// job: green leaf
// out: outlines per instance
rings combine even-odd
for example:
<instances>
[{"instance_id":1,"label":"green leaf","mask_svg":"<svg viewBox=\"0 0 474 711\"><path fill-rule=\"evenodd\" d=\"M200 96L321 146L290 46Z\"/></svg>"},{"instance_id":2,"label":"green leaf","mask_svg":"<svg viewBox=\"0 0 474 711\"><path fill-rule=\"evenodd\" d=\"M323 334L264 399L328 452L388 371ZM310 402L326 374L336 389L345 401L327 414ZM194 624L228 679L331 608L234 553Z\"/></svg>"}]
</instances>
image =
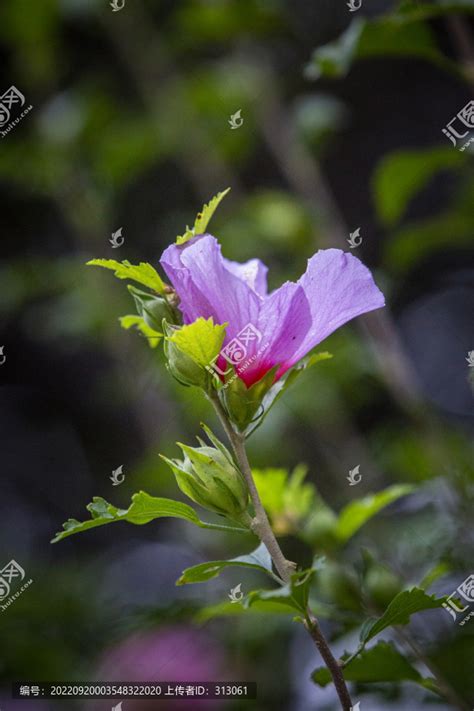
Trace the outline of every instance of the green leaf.
<instances>
[{"instance_id":1,"label":"green leaf","mask_svg":"<svg viewBox=\"0 0 474 711\"><path fill-rule=\"evenodd\" d=\"M365 523L376 515L381 510L396 500L413 492L415 487L408 485L395 485L375 494L371 494L361 499L353 501L343 508L340 514L336 529L336 535L340 541L345 542L351 538Z\"/></svg>"},{"instance_id":2,"label":"green leaf","mask_svg":"<svg viewBox=\"0 0 474 711\"><path fill-rule=\"evenodd\" d=\"M291 369L270 388L263 399L262 404L262 415L254 422L249 424L245 432L248 438L262 423L270 410L275 404L281 396L295 381L303 372L319 362L330 359L334 356L328 352L319 352L305 358L296 366Z\"/></svg>"},{"instance_id":3,"label":"green leaf","mask_svg":"<svg viewBox=\"0 0 474 711\"><path fill-rule=\"evenodd\" d=\"M290 582L280 587L273 590L261 590L253 591L247 595L243 602L244 607L251 607L257 602L265 601L284 606L287 611L292 612L296 611L305 615L308 602L310 588L314 576L316 572L323 564L323 559L315 558L312 568L296 572L291 577Z\"/></svg>"},{"instance_id":4,"label":"green leaf","mask_svg":"<svg viewBox=\"0 0 474 711\"><path fill-rule=\"evenodd\" d=\"M120 262L109 259L94 259L87 262L87 265L98 266L115 271L115 276L120 279L129 279L148 287L154 291L160 293L164 292L165 285L161 278L152 265L143 261L138 265L133 265L127 260Z\"/></svg>"},{"instance_id":5,"label":"green leaf","mask_svg":"<svg viewBox=\"0 0 474 711\"><path fill-rule=\"evenodd\" d=\"M261 470L253 470L253 476L263 504L271 519L273 529L277 535L286 535L296 532L300 523L312 512L316 495L314 484L304 482L308 469L304 466L297 466L290 476L286 469L269 468Z\"/></svg>"},{"instance_id":6,"label":"green leaf","mask_svg":"<svg viewBox=\"0 0 474 711\"><path fill-rule=\"evenodd\" d=\"M410 17L401 18L394 16L386 15L370 21L359 17L354 19L345 32L336 40L315 50L305 71L308 78L316 80L322 77L339 78L347 75L353 63L357 59L379 56L406 57L415 57L431 61L457 74L461 73L454 62L448 59L438 50L434 35L429 26Z\"/></svg>"},{"instance_id":7,"label":"green leaf","mask_svg":"<svg viewBox=\"0 0 474 711\"><path fill-rule=\"evenodd\" d=\"M349 70L356 53L366 22L358 17L349 26L346 31L342 33L338 39L332 42L318 48L313 52L311 60L307 66L305 72L308 79L316 80L322 77L338 78L346 75Z\"/></svg>"},{"instance_id":8,"label":"green leaf","mask_svg":"<svg viewBox=\"0 0 474 711\"><path fill-rule=\"evenodd\" d=\"M403 273L430 255L444 249L455 249L461 251L471 244L474 223L472 209L472 203L474 192L472 188L468 191L463 191L451 209L447 210L428 219L411 223L401 229L386 243L384 259L391 271Z\"/></svg>"},{"instance_id":9,"label":"green leaf","mask_svg":"<svg viewBox=\"0 0 474 711\"><path fill-rule=\"evenodd\" d=\"M414 197L438 171L450 169L465 164L466 156L458 151L453 151L451 146L448 147L438 147L426 150L409 150L393 153L383 158L379 163L373 177L373 187L376 207L380 218L385 225L392 226L401 219L407 208L409 203Z\"/></svg>"},{"instance_id":10,"label":"green leaf","mask_svg":"<svg viewBox=\"0 0 474 711\"><path fill-rule=\"evenodd\" d=\"M285 613L294 615L295 611L302 614L301 608L293 598L288 584L279 588L272 590L261 590L253 591L246 596L242 602L245 609L251 608L256 605L260 610L263 605L277 606Z\"/></svg>"},{"instance_id":11,"label":"green leaf","mask_svg":"<svg viewBox=\"0 0 474 711\"><path fill-rule=\"evenodd\" d=\"M201 317L192 323L174 331L172 336L167 337L167 340L173 343L184 353L196 363L203 367L210 366L213 360L219 353L224 340L227 323L220 325L214 324L212 316L207 320Z\"/></svg>"},{"instance_id":12,"label":"green leaf","mask_svg":"<svg viewBox=\"0 0 474 711\"><path fill-rule=\"evenodd\" d=\"M278 614L282 615L295 614L295 608L287 605L269 600L263 600L255 599L251 607L245 607L241 605L229 602L224 602L202 608L197 612L195 620L199 624L203 624L208 621L220 617L232 617L238 615L257 614L269 614L273 615Z\"/></svg>"},{"instance_id":13,"label":"green leaf","mask_svg":"<svg viewBox=\"0 0 474 711\"><path fill-rule=\"evenodd\" d=\"M393 643L382 641L373 647L362 652L344 667L344 677L346 681L366 683L410 681L418 683L425 687L433 689L433 679L424 679L421 675L412 665L396 648ZM321 687L327 686L332 680L329 670L325 667L314 670L312 677L313 681ZM347 654L343 656L343 660L349 656Z\"/></svg>"},{"instance_id":14,"label":"green leaf","mask_svg":"<svg viewBox=\"0 0 474 711\"><path fill-rule=\"evenodd\" d=\"M71 518L63 525L64 531L58 532L51 542L57 542L71 535L113 522L124 521L137 525L142 525L163 517L180 518L203 528L209 528L219 530L242 530L216 524L207 523L200 520L194 509L186 504L169 499L151 496L145 492L141 491L132 496L132 503L128 509L119 509L109 503L101 497L94 497L92 502L86 507L91 515L91 519L83 522Z\"/></svg>"},{"instance_id":15,"label":"green leaf","mask_svg":"<svg viewBox=\"0 0 474 711\"><path fill-rule=\"evenodd\" d=\"M208 606L198 611L195 619L200 625L214 618L232 616L244 614L269 614L290 615L295 616L296 611L301 615L301 610L295 606L294 602L287 603L284 596L272 597L272 591L253 591L249 593L252 598L250 607L247 603L246 597L242 600L243 604L239 605L228 602L219 603L215 605ZM311 601L311 608L315 615L320 619L325 618L341 622L339 616L335 614L332 606L328 606L318 602ZM278 589L273 592L277 593ZM265 597L269 592L269 596Z\"/></svg>"},{"instance_id":16,"label":"green leaf","mask_svg":"<svg viewBox=\"0 0 474 711\"><path fill-rule=\"evenodd\" d=\"M310 589L316 570L316 565L319 567L319 559L317 559L318 563L313 567L310 569L294 573L291 577L290 586L291 594L299 609L304 613L307 610Z\"/></svg>"},{"instance_id":17,"label":"green leaf","mask_svg":"<svg viewBox=\"0 0 474 711\"><path fill-rule=\"evenodd\" d=\"M438 49L435 35L429 26L422 22L402 22L396 17L386 16L367 23L362 33L356 55L361 58L380 56L405 57L415 57L433 62L457 72L456 64L446 59Z\"/></svg>"},{"instance_id":18,"label":"green leaf","mask_svg":"<svg viewBox=\"0 0 474 711\"><path fill-rule=\"evenodd\" d=\"M391 602L382 616L377 619L366 622L361 630L360 639L364 644L388 627L392 626L408 624L412 614L428 609L440 608L446 597L439 598L427 595L422 589L415 587L410 590L404 591L398 594Z\"/></svg>"},{"instance_id":19,"label":"green leaf","mask_svg":"<svg viewBox=\"0 0 474 711\"><path fill-rule=\"evenodd\" d=\"M411 20L424 20L439 16L446 14L459 13L474 13L474 6L471 0L439 0L435 3L425 3L421 6L417 0L402 0L398 9L401 19L405 18Z\"/></svg>"},{"instance_id":20,"label":"green leaf","mask_svg":"<svg viewBox=\"0 0 474 711\"><path fill-rule=\"evenodd\" d=\"M274 578L275 577L272 570L272 562L271 557L265 545L262 542L259 547L248 555L244 555L230 560L224 560L212 561L204 563L185 569L176 584L181 585L204 582L216 577L226 568L231 567L244 567L256 569Z\"/></svg>"},{"instance_id":21,"label":"green leaf","mask_svg":"<svg viewBox=\"0 0 474 711\"><path fill-rule=\"evenodd\" d=\"M134 327L147 339L151 348L156 348L162 338L162 334L149 327L141 316L133 315L127 315L119 318L122 329L128 330Z\"/></svg>"},{"instance_id":22,"label":"green leaf","mask_svg":"<svg viewBox=\"0 0 474 711\"><path fill-rule=\"evenodd\" d=\"M183 244L193 237L205 233L207 227L215 211L222 200L226 196L230 190L228 187L227 189L219 193L211 199L209 203L204 205L201 212L197 216L192 229L191 230L188 226L184 235L177 237L176 244Z\"/></svg>"}]
</instances>

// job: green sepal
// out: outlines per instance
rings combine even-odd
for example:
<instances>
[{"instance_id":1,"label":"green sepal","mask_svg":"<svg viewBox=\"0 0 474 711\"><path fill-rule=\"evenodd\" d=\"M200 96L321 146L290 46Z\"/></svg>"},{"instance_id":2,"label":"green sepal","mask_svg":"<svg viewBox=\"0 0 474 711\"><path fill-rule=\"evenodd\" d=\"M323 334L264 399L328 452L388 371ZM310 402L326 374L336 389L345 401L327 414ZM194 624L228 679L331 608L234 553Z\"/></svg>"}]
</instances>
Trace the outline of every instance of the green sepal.
<instances>
[{"instance_id":1,"label":"green sepal","mask_svg":"<svg viewBox=\"0 0 474 711\"><path fill-rule=\"evenodd\" d=\"M167 362L167 368L175 379L182 384L186 386L195 386L207 389L209 386L210 376L206 369L198 364L190 357L183 352L170 338L178 329L177 327L170 325L163 319L162 326L163 332L165 336L164 341L164 351Z\"/></svg>"},{"instance_id":2,"label":"green sepal","mask_svg":"<svg viewBox=\"0 0 474 711\"><path fill-rule=\"evenodd\" d=\"M164 346L170 372L180 382L186 385L195 385L209 391L211 387L211 382L213 375L211 364L218 355L225 337L226 324L214 324L212 317L207 320L201 317L192 323L178 328L163 321L163 330L165 334L165 341Z\"/></svg>"},{"instance_id":3,"label":"green sepal","mask_svg":"<svg viewBox=\"0 0 474 711\"><path fill-rule=\"evenodd\" d=\"M226 387L221 389L220 394L223 399L225 407L231 420L238 428L242 433L258 416L259 412L263 407L263 399L273 385L274 379L279 366L277 365L265 374L265 376L248 388L240 377L231 377Z\"/></svg>"}]
</instances>

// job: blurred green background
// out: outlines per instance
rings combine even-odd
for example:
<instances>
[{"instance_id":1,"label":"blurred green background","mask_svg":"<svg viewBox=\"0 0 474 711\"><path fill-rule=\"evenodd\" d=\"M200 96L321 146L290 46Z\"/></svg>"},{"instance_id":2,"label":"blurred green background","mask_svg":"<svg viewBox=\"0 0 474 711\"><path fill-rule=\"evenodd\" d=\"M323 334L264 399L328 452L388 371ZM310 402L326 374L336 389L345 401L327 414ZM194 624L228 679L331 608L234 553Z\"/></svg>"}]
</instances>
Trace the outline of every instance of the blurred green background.
<instances>
[{"instance_id":1,"label":"blurred green background","mask_svg":"<svg viewBox=\"0 0 474 711\"><path fill-rule=\"evenodd\" d=\"M213 414L193 389L182 388L167 375L160 349L152 349L134 332L120 330L118 317L133 312L131 295L111 275L83 266L93 256L157 263L162 252L214 193L232 187L210 226L228 258L244 261L257 256L270 266L270 287L298 278L315 250L332 246L348 249L349 234L359 228L363 241L353 252L371 268L389 306L343 328L323 344L335 357L307 371L249 442L250 459L257 469L307 467L311 494L275 504L274 520L289 558L307 564L314 553L326 553L328 563L313 592L321 602L324 627L338 654L355 647L355 627L400 587L415 584L438 563L442 566L432 591L450 594L472 571L473 427L472 371L465 359L474 346L473 151L459 152L441 130L471 100L474 78L473 3L364 0L362 9L352 14L343 0L130 0L116 13L105 0L2 0L0 7L0 91L16 85L34 109L0 141L0 340L6 359L0 370L0 417L2 436L1 561L17 560L35 583L0 616L2 708L11 709L10 684L14 680L161 679L230 679L258 681L258 702L230 702L225 709L338 709L332 688L320 689L309 678L320 661L302 629L285 616L254 613L198 615L201 608L226 602L229 589L241 581L244 592L261 580L232 571L209 583L175 588L174 582L187 565L248 552L253 544L166 519L142 528L120 523L52 546L48 542L68 516L82 519L93 494L126 508L133 492L143 489L157 496L176 496L174 477L157 455L177 456L175 440L191 443L202 419L217 429ZM469 708L474 705L473 623L461 628L440 608L418 616L410 629L426 660L435 665L453 693L449 702L412 683L354 686L364 711ZM335 549L325 538L324 523L335 512L355 499L395 484L414 484L416 492L381 512L345 545ZM67 708L108 709L112 703L32 702L31 709ZM346 476L358 464L363 477L358 487L349 487ZM113 489L109 476L121 464L126 482ZM113 250L108 238L122 226L125 244ZM128 702L124 709L164 708L163 704ZM233 131L228 119L240 109L244 123ZM266 473L261 476L275 493L279 474Z\"/></svg>"}]
</instances>

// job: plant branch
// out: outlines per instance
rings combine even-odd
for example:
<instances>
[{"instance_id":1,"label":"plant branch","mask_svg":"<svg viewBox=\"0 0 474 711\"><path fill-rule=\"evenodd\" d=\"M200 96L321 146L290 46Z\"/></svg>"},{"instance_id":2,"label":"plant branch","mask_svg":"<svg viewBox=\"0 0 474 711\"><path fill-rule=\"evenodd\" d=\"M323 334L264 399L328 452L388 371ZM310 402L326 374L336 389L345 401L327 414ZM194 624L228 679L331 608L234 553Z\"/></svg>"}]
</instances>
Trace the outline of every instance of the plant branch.
<instances>
[{"instance_id":1,"label":"plant branch","mask_svg":"<svg viewBox=\"0 0 474 711\"><path fill-rule=\"evenodd\" d=\"M341 666L333 655L323 634L320 628L317 618L313 615L308 607L304 624L315 643L321 656L330 672L343 709L346 711L351 711L352 707L352 703L343 675Z\"/></svg>"},{"instance_id":2,"label":"plant branch","mask_svg":"<svg viewBox=\"0 0 474 711\"><path fill-rule=\"evenodd\" d=\"M238 464L246 481L255 513L251 526L252 530L265 544L280 576L285 583L290 581L291 574L294 570L294 566L291 562L286 560L276 539L264 508L261 502L251 471L246 452L244 436L234 430L217 395L213 394L209 396L214 406L231 444Z\"/></svg>"},{"instance_id":3,"label":"plant branch","mask_svg":"<svg viewBox=\"0 0 474 711\"><path fill-rule=\"evenodd\" d=\"M289 583L295 568L294 564L286 559L274 534L254 481L245 446L245 436L235 431L216 393L208 395L216 411L220 421L232 446L237 462L244 476L247 483L255 514L252 524L252 530L266 546L271 556L276 569L284 582ZM305 613L304 625L314 642L324 662L330 671L343 711L351 711L352 703L343 675L341 666L333 655L316 618L308 607Z\"/></svg>"}]
</instances>

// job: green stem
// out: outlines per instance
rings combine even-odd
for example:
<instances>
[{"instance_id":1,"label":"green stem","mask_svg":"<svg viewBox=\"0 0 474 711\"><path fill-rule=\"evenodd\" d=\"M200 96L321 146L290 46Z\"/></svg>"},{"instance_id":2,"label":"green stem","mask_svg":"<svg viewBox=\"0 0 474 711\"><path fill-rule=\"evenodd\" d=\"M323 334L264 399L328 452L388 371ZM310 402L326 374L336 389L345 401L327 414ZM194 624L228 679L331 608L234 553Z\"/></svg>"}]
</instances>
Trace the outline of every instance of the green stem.
<instances>
[{"instance_id":1,"label":"green stem","mask_svg":"<svg viewBox=\"0 0 474 711\"><path fill-rule=\"evenodd\" d=\"M291 574L294 570L294 565L285 558L273 532L265 510L261 502L251 471L245 448L245 437L234 430L221 403L216 395L209 395L231 444L239 467L243 474L247 484L254 509L255 515L251 523L251 529L265 544L271 556L277 571L285 583L290 581Z\"/></svg>"},{"instance_id":2,"label":"green stem","mask_svg":"<svg viewBox=\"0 0 474 711\"><path fill-rule=\"evenodd\" d=\"M294 564L286 559L274 534L254 481L245 446L245 436L234 430L217 395L213 393L208 396L214 406L220 421L232 446L238 464L244 476L247 483L255 514L252 524L252 529L262 542L266 545L275 566L284 583L289 583L295 568ZM351 711L352 703L342 672L341 666L333 655L316 618L308 607L305 613L304 625L314 642L324 662L330 671L343 711Z\"/></svg>"},{"instance_id":3,"label":"green stem","mask_svg":"<svg viewBox=\"0 0 474 711\"><path fill-rule=\"evenodd\" d=\"M365 643L361 643L352 655L351 655L346 659L341 662L341 667L344 668L358 656L365 648Z\"/></svg>"}]
</instances>

